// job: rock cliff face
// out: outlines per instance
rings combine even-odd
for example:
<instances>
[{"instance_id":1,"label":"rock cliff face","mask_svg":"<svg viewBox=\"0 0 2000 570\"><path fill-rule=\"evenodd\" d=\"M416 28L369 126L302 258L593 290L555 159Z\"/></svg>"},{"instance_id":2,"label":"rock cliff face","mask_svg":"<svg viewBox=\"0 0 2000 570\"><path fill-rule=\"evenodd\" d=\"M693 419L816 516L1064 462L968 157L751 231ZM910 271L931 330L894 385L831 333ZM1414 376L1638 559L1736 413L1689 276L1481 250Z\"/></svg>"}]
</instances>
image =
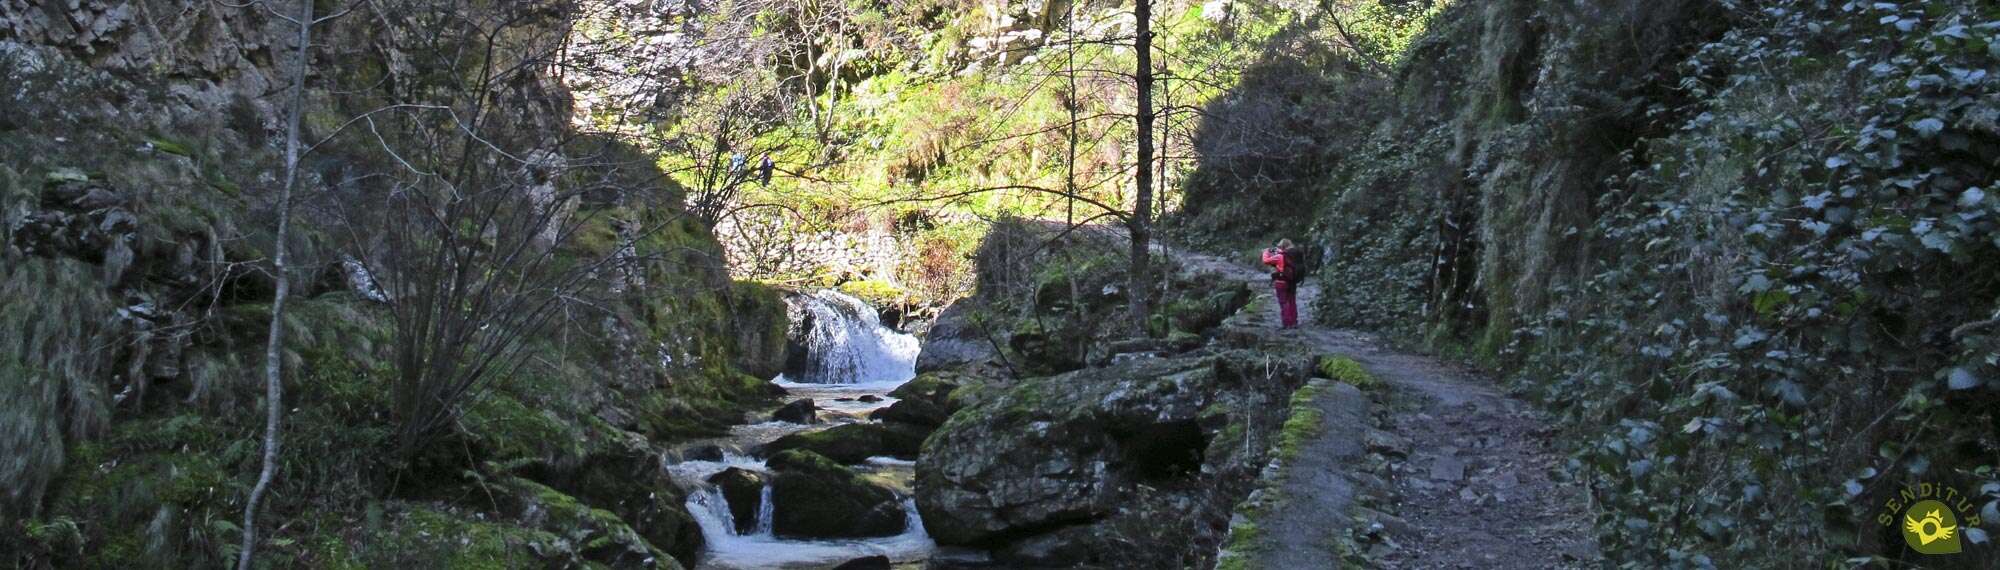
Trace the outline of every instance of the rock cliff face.
<instances>
[{"instance_id":1,"label":"rock cliff face","mask_svg":"<svg viewBox=\"0 0 2000 570\"><path fill-rule=\"evenodd\" d=\"M322 2L306 84L302 140L320 144L304 159L292 252L297 266L287 345L286 462L264 520L288 521L259 552L274 565L411 567L605 564L618 567L672 567L692 560L702 541L675 488L658 470L658 450L677 439L720 430L772 395L765 380L785 362L785 306L774 289L730 282L720 247L708 229L681 216L677 189L644 172L586 165L648 163L625 145L571 131L568 97L540 57L570 26L562 3L464 4L444 1L401 0L335 9ZM0 221L0 377L0 455L23 459L0 468L0 561L24 567L217 567L239 536L233 527L255 467L260 354L272 285L268 265L292 52L294 2L232 4L175 0L42 2L0 1ZM373 242L343 215L384 196L375 182L409 173L381 149L433 148L425 116L379 113L374 124L349 120L392 104L464 104L468 77L485 68L517 73L481 94L494 102L480 135L523 161L523 177L496 186L575 224L574 235L552 240L549 224L523 229L562 260L590 259L625 250L630 261L589 275L597 304L523 338L528 364L495 378L464 405L437 452L397 459L392 394L396 327L388 308L398 294L367 285L391 282L396 264L356 262ZM474 37L493 37L495 50L476 58L456 58ZM593 189L642 186L652 200L622 200Z\"/></svg>"}]
</instances>

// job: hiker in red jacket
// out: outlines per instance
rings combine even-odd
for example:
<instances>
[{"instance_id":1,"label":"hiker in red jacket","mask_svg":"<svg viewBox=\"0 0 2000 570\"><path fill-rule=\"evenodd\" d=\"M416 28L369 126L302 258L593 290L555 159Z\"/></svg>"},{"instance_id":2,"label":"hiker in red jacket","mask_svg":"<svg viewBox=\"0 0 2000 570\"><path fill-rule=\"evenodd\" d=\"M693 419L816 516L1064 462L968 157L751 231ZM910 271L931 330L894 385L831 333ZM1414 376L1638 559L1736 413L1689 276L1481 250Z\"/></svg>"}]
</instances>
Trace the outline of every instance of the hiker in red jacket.
<instances>
[{"instance_id":1,"label":"hiker in red jacket","mask_svg":"<svg viewBox=\"0 0 2000 570\"><path fill-rule=\"evenodd\" d=\"M1283 239L1275 247L1265 249L1262 254L1262 262L1274 269L1271 275L1276 296L1280 307L1282 328L1288 329L1297 328L1298 324L1296 297L1297 287L1304 277L1302 264L1303 254L1290 239Z\"/></svg>"}]
</instances>

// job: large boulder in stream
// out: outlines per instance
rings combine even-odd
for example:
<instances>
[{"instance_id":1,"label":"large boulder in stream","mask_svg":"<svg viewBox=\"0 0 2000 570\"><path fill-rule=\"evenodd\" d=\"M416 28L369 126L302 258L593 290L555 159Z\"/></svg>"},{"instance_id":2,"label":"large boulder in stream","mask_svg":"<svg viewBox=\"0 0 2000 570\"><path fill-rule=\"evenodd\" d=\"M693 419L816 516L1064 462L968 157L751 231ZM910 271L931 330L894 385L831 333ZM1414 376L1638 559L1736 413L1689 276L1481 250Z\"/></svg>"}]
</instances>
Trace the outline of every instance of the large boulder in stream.
<instances>
[{"instance_id":1,"label":"large boulder in stream","mask_svg":"<svg viewBox=\"0 0 2000 570\"><path fill-rule=\"evenodd\" d=\"M810 398L804 398L784 405L773 413L772 418L775 421L803 424L817 423L818 419L816 403Z\"/></svg>"},{"instance_id":2,"label":"large boulder in stream","mask_svg":"<svg viewBox=\"0 0 2000 570\"><path fill-rule=\"evenodd\" d=\"M987 380L970 373L959 371L937 371L922 374L891 391L888 395L899 400L889 406L871 413L869 417L884 422L908 424L928 428L935 428L943 424L964 403L952 401L952 396L963 386L982 384Z\"/></svg>"},{"instance_id":3,"label":"large boulder in stream","mask_svg":"<svg viewBox=\"0 0 2000 570\"><path fill-rule=\"evenodd\" d=\"M893 536L905 531L907 518L894 492L821 455L809 451L791 450L774 455L766 462L775 474L772 484L773 530L777 536L803 538L851 538Z\"/></svg>"},{"instance_id":4,"label":"large boulder in stream","mask_svg":"<svg viewBox=\"0 0 2000 570\"><path fill-rule=\"evenodd\" d=\"M990 548L1007 563L1058 566L1108 563L1120 559L1117 529L1161 523L1123 519L1180 515L1143 512L1140 485L1154 489L1152 495L1188 494L1160 504L1201 504L1196 494L1214 492L1213 478L1253 478L1263 459L1241 435L1247 426L1273 425L1282 420L1285 397L1309 377L1312 360L1307 356L1278 356L1261 352L1241 351L1166 359L1140 359L1002 386L987 386L955 398L975 399L930 436L916 465L915 496L929 533L941 544Z\"/></svg>"},{"instance_id":5,"label":"large boulder in stream","mask_svg":"<svg viewBox=\"0 0 2000 570\"><path fill-rule=\"evenodd\" d=\"M762 488L767 484L765 475L754 471L731 467L708 478L708 482L717 486L721 491L728 504L737 534L742 535L752 534L756 529L759 510L762 506Z\"/></svg>"},{"instance_id":6,"label":"large boulder in stream","mask_svg":"<svg viewBox=\"0 0 2000 570\"><path fill-rule=\"evenodd\" d=\"M774 455L787 450L803 449L848 465L861 463L874 456L888 456L903 459L915 459L929 431L923 427L897 423L856 423L837 426L824 430L791 434L765 444L763 454Z\"/></svg>"}]
</instances>

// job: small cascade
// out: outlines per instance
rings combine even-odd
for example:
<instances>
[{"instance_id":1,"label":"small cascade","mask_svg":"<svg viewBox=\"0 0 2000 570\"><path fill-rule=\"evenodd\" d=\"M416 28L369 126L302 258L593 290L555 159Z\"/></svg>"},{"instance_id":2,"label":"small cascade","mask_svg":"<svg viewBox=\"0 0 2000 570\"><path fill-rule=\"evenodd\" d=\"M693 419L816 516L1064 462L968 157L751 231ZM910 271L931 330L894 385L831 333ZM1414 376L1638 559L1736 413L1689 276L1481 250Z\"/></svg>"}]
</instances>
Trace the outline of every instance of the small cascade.
<instances>
[{"instance_id":1,"label":"small cascade","mask_svg":"<svg viewBox=\"0 0 2000 570\"><path fill-rule=\"evenodd\" d=\"M755 529L749 534L737 534L734 517L722 489L705 481L708 477L732 467L768 473L762 461L730 453L721 461L688 461L668 465L668 472L690 490L685 504L707 541L698 569L741 570L804 567L823 567L862 557L881 555L900 561L921 560L937 547L925 531L913 499L905 497L901 502L908 522L903 534L882 538L802 540L778 538L773 533L774 503L771 484L762 487ZM893 469L899 466L890 464L881 467Z\"/></svg>"},{"instance_id":2,"label":"small cascade","mask_svg":"<svg viewBox=\"0 0 2000 570\"><path fill-rule=\"evenodd\" d=\"M775 504L771 473L763 461L745 453L786 435L865 420L869 413L897 401L885 394L914 377L914 363L920 345L915 338L882 326L875 310L859 299L832 290L790 295L792 357L785 374L775 380L796 398L812 398L823 415L820 423L810 424L770 421L735 426L727 437L692 443L688 447L720 450L720 460L713 454L668 453L663 467L688 493L685 505L702 532L706 543L696 569L733 570L803 568L825 568L858 558L881 555L899 563L920 562L930 557L938 548L925 530L913 499L904 495L901 501L907 523L904 532L895 536L860 539L781 539L774 534ZM755 520L747 533L739 533L736 517L722 488L707 480L732 467L765 475ZM879 457L852 468L877 480L893 481L890 487L906 495L914 477L914 462Z\"/></svg>"},{"instance_id":3,"label":"small cascade","mask_svg":"<svg viewBox=\"0 0 2000 570\"><path fill-rule=\"evenodd\" d=\"M822 290L807 294L787 296L793 327L789 334L791 348L784 379L793 382L815 384L901 383L915 377L915 361L920 348L918 338L884 327L876 310L860 299L834 290Z\"/></svg>"},{"instance_id":4,"label":"small cascade","mask_svg":"<svg viewBox=\"0 0 2000 570\"><path fill-rule=\"evenodd\" d=\"M761 536L768 536L773 535L774 503L772 484L765 484L760 491L759 503L760 507L757 513L757 518L754 529L754 534Z\"/></svg>"}]
</instances>

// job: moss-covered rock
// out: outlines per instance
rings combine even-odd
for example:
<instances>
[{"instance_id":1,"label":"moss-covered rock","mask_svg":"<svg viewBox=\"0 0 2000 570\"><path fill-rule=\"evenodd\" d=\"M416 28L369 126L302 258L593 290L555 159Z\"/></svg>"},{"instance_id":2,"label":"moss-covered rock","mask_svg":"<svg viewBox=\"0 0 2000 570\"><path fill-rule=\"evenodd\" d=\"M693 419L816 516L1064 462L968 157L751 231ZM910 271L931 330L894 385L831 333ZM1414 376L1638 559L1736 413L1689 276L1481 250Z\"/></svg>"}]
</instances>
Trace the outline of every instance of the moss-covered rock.
<instances>
[{"instance_id":1,"label":"moss-covered rock","mask_svg":"<svg viewBox=\"0 0 2000 570\"><path fill-rule=\"evenodd\" d=\"M1008 337L1007 346L1014 354L1012 364L1028 375L1044 375L1055 374L1084 368L1091 343L1091 339L1084 328L1068 321L1054 321L1038 318L1026 318L1019 321Z\"/></svg>"},{"instance_id":2,"label":"moss-covered rock","mask_svg":"<svg viewBox=\"0 0 2000 570\"><path fill-rule=\"evenodd\" d=\"M869 457L886 456L908 459L915 459L929 431L923 427L899 423L854 423L837 426L824 430L797 433L785 436L766 444L761 452L773 456L788 450L806 450L842 463L853 464L865 462Z\"/></svg>"},{"instance_id":3,"label":"moss-covered rock","mask_svg":"<svg viewBox=\"0 0 2000 570\"><path fill-rule=\"evenodd\" d=\"M809 451L791 450L774 455L767 463L775 472L772 491L774 532L781 536L805 538L846 538L896 535L904 531L907 519L893 491L871 482L833 460Z\"/></svg>"},{"instance_id":4,"label":"moss-covered rock","mask_svg":"<svg viewBox=\"0 0 2000 570\"><path fill-rule=\"evenodd\" d=\"M731 467L708 478L708 482L720 488L729 506L736 533L742 535L748 535L755 531L758 521L758 513L762 506L763 488L768 484L765 474L735 467Z\"/></svg>"},{"instance_id":5,"label":"moss-covered rock","mask_svg":"<svg viewBox=\"0 0 2000 570\"><path fill-rule=\"evenodd\" d=\"M783 371L787 357L788 310L779 289L764 284L738 281L731 287L730 310L727 317L733 334L734 364L744 372L759 378L773 378Z\"/></svg>"},{"instance_id":6,"label":"moss-covered rock","mask_svg":"<svg viewBox=\"0 0 2000 570\"><path fill-rule=\"evenodd\" d=\"M1121 551L1111 529L1130 526L1129 513L1143 512L1140 486L1182 489L1176 500L1191 500L1203 493L1224 493L1227 485L1191 484L1196 478L1247 479L1262 465L1258 455L1234 452L1249 442L1244 426L1275 426L1283 397L1309 377L1312 361L1302 356L1252 351L1235 351L1209 356L1135 360L1007 385L974 387L977 401L956 413L926 441L916 469L916 499L929 531L941 544L995 547L1014 564L1108 564L1137 552Z\"/></svg>"},{"instance_id":7,"label":"moss-covered rock","mask_svg":"<svg viewBox=\"0 0 2000 570\"><path fill-rule=\"evenodd\" d=\"M504 490L503 499L504 505L523 526L538 529L561 538L574 547L577 554L586 560L619 568L646 568L677 565L674 559L651 543L615 513L589 505L572 496L536 482L518 477L506 477L494 488Z\"/></svg>"}]
</instances>

